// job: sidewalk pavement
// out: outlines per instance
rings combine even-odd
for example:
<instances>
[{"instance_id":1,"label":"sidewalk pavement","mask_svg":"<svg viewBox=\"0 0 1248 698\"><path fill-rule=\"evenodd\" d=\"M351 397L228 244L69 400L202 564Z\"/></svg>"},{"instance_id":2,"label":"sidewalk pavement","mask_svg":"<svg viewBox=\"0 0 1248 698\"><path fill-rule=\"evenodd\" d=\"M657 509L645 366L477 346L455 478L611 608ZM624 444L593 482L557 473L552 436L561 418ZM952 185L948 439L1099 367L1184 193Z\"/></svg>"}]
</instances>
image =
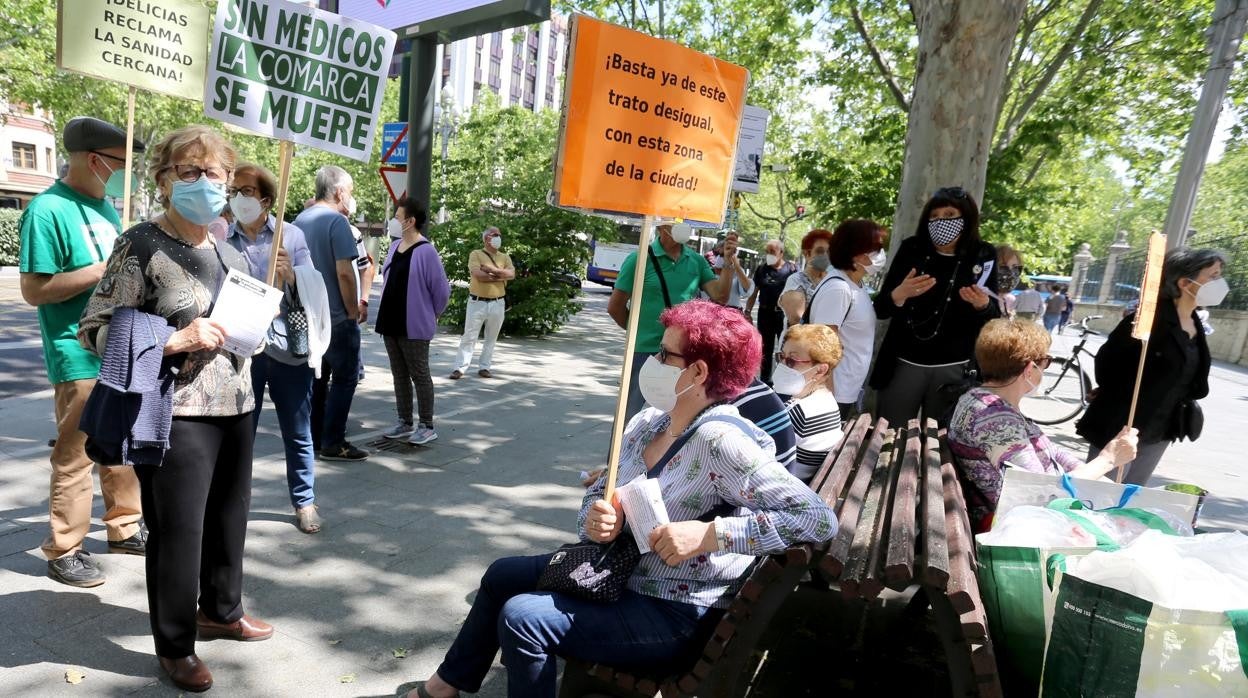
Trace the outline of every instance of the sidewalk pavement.
<instances>
[{"instance_id":1,"label":"sidewalk pavement","mask_svg":"<svg viewBox=\"0 0 1248 698\"><path fill-rule=\"evenodd\" d=\"M275 637L262 643L203 642L196 650L214 673L216 694L235 696L390 696L409 689L436 668L468 610L482 571L498 556L545 552L571 539L582 492L577 472L604 463L618 383L622 333L605 314L606 289L587 285L583 312L553 338L500 340L493 380L479 379L472 370L460 381L449 381L459 336L440 334L432 345L439 439L426 446L380 451L361 463L317 463L317 500L327 523L320 535L306 536L296 530L286 490L281 442L271 404L265 409L257 444L245 577L246 611L276 625ZM50 390L0 401L0 555L0 616L7 631L0 635L0 695L177 695L176 689L159 675L147 623L143 558L101 554L110 581L94 589L72 589L48 580L39 547L47 526L48 437L52 434ZM1248 528L1248 484L1237 470L1248 447L1243 418L1248 397L1248 372L1220 365L1214 372L1204 439L1172 448L1158 475L1201 484L1216 493L1204 511L1213 525ZM394 422L391 382L379 336L365 333L367 370L353 406L350 439L368 447ZM496 664L479 696L505 696L505 676ZM107 550L97 497L96 520L86 548L96 554ZM65 683L70 668L86 675L78 686ZM1072 442L1073 424L1061 426L1064 442Z\"/></svg>"}]
</instances>

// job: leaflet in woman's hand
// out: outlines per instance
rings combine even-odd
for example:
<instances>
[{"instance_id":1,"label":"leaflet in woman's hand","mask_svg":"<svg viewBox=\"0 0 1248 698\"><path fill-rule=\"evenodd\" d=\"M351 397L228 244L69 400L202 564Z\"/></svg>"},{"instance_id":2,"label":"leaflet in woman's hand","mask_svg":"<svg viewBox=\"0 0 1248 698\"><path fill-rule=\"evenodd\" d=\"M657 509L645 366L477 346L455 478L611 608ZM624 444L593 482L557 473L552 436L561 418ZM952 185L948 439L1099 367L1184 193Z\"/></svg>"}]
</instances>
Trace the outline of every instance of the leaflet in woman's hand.
<instances>
[{"instance_id":1,"label":"leaflet in woman's hand","mask_svg":"<svg viewBox=\"0 0 1248 698\"><path fill-rule=\"evenodd\" d=\"M618 497L638 548L643 554L650 552L649 535L656 528L670 522L669 516L663 500L660 485L658 479L639 476L635 479L617 490Z\"/></svg>"},{"instance_id":2,"label":"leaflet in woman's hand","mask_svg":"<svg viewBox=\"0 0 1248 698\"><path fill-rule=\"evenodd\" d=\"M231 269L227 275L208 318L221 324L225 331L224 349L240 356L251 356L259 349L280 306L281 291L247 275Z\"/></svg>"}]
</instances>

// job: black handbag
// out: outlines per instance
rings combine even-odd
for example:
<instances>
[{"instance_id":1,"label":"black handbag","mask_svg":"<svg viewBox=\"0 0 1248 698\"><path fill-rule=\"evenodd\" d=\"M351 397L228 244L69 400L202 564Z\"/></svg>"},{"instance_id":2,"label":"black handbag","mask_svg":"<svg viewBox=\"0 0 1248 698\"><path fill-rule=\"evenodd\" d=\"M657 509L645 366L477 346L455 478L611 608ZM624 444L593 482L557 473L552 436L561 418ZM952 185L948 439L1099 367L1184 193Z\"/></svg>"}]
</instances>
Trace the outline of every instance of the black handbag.
<instances>
[{"instance_id":1,"label":"black handbag","mask_svg":"<svg viewBox=\"0 0 1248 698\"><path fill-rule=\"evenodd\" d=\"M1178 405L1177 412L1178 439L1181 440L1185 438L1190 441L1198 440L1203 430L1204 422L1203 410L1197 401L1191 400L1185 400Z\"/></svg>"},{"instance_id":2,"label":"black handbag","mask_svg":"<svg viewBox=\"0 0 1248 698\"><path fill-rule=\"evenodd\" d=\"M540 576L537 585L537 591L548 591L586 600L607 603L617 601L642 556L630 532L626 526L612 542L604 544L589 542L581 542L564 545L557 549ZM692 428L677 439L656 465L648 471L647 477L658 477L668 462L697 430Z\"/></svg>"}]
</instances>

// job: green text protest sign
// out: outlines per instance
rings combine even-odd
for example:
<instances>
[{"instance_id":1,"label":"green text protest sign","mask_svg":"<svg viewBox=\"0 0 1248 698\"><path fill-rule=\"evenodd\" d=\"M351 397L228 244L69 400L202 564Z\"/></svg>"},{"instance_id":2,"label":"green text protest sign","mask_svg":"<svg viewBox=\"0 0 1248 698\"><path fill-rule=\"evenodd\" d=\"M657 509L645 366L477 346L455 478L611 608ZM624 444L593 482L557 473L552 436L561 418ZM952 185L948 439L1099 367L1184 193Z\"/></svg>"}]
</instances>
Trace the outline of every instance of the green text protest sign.
<instances>
[{"instance_id":1,"label":"green text protest sign","mask_svg":"<svg viewBox=\"0 0 1248 698\"><path fill-rule=\"evenodd\" d=\"M371 158L373 140L378 128L385 84L396 40L394 32L377 26L282 0L222 0L218 7L204 92L205 112L210 117L261 134L364 161Z\"/></svg>"},{"instance_id":2,"label":"green text protest sign","mask_svg":"<svg viewBox=\"0 0 1248 698\"><path fill-rule=\"evenodd\" d=\"M198 101L203 95L208 32L209 10L204 5L188 0L59 0L58 6L57 43L57 63L62 69L126 84L145 90Z\"/></svg>"}]
</instances>

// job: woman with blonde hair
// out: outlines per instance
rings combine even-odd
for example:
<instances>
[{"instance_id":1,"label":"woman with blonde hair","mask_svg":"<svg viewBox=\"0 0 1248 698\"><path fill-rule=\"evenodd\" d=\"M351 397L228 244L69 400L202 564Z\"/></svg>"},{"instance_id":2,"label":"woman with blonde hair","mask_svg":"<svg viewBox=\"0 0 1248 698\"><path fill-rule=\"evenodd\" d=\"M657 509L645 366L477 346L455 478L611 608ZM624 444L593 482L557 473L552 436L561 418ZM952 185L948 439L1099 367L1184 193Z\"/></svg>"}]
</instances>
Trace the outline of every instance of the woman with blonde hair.
<instances>
[{"instance_id":1,"label":"woman with blonde hair","mask_svg":"<svg viewBox=\"0 0 1248 698\"><path fill-rule=\"evenodd\" d=\"M102 355L112 318L118 310L133 309L156 318L173 328L164 345L164 361L176 370L172 387L172 418L168 428L168 446L159 465L135 465L149 530L146 566L149 615L160 665L179 689L200 693L212 687L212 675L195 653L195 639L265 640L273 634L272 626L245 615L242 603L242 564L251 494L254 401L248 359L224 349L224 327L207 316L229 270L248 274L247 260L232 247L216 240L207 227L224 207L237 157L234 149L217 130L197 125L173 131L148 151L150 173L166 211L153 219L134 226L117 239L104 274L82 315L78 337L83 346ZM278 262L278 276L290 276L289 261L283 256Z\"/></svg>"},{"instance_id":2,"label":"woman with blonde hair","mask_svg":"<svg viewBox=\"0 0 1248 698\"><path fill-rule=\"evenodd\" d=\"M965 393L956 405L949 427L948 438L964 493L972 526L978 532L989 530L1001 492L1004 468L1011 467L1046 474L1069 473L1072 477L1096 479L1136 457L1137 430L1123 428L1098 457L1086 463L1076 455L1052 443L1036 424L1025 417L1019 410L1021 399L1038 388L1049 363L1050 335L1043 327L1031 321L995 319L985 325L975 344L975 356L983 376L984 384Z\"/></svg>"},{"instance_id":3,"label":"woman with blonde hair","mask_svg":"<svg viewBox=\"0 0 1248 698\"><path fill-rule=\"evenodd\" d=\"M773 374L774 388L780 394L790 396L787 406L797 440L797 454L791 472L804 482L809 483L828 454L841 437L841 418L832 380L833 372L842 359L843 352L837 331L826 325L796 325L786 331L781 351L775 355L776 367Z\"/></svg>"}]
</instances>

